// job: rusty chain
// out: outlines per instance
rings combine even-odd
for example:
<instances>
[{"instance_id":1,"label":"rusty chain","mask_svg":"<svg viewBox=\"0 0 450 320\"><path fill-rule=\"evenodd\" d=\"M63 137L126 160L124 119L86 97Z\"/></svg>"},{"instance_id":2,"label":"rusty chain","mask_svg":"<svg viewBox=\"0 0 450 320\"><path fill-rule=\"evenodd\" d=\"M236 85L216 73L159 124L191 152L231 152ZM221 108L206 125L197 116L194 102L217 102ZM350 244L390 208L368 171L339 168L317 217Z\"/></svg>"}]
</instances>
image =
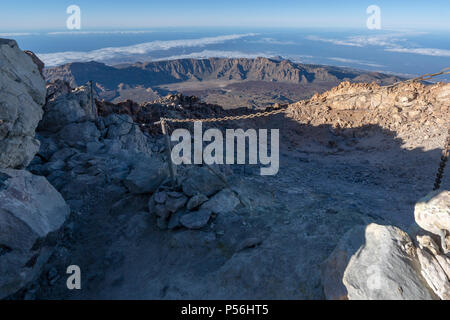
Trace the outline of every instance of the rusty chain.
<instances>
[{"instance_id":1,"label":"rusty chain","mask_svg":"<svg viewBox=\"0 0 450 320\"><path fill-rule=\"evenodd\" d=\"M447 160L448 160L450 149L450 128L449 126L448 133L446 143L443 150L441 158L440 165L437 172L433 190L437 190L441 187L440 186Z\"/></svg>"},{"instance_id":2,"label":"rusty chain","mask_svg":"<svg viewBox=\"0 0 450 320\"><path fill-rule=\"evenodd\" d=\"M441 71L436 73L432 73L424 74L418 77L402 81L400 81L390 85L384 86L384 88L393 87L401 83L413 82L414 81L422 81L429 80L439 75L450 74L450 67L448 67L441 70Z\"/></svg>"},{"instance_id":3,"label":"rusty chain","mask_svg":"<svg viewBox=\"0 0 450 320\"><path fill-rule=\"evenodd\" d=\"M219 118L202 118L196 119L190 118L180 119L170 118L166 118L162 117L159 121L153 123L155 124L159 124L162 122L184 123L189 122L219 122L232 120L236 120L249 119L259 117L264 117L285 112L287 108L283 108L270 111L262 112L251 114L235 116L227 116Z\"/></svg>"}]
</instances>

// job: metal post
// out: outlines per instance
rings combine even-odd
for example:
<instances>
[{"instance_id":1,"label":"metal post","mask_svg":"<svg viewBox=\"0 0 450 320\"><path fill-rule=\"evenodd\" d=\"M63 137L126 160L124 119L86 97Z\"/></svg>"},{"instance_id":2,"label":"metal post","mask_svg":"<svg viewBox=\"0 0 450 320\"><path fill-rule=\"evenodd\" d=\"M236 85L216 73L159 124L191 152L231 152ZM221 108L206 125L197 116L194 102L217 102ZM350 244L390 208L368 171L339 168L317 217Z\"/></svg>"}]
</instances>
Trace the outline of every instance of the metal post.
<instances>
[{"instance_id":1,"label":"metal post","mask_svg":"<svg viewBox=\"0 0 450 320\"><path fill-rule=\"evenodd\" d=\"M175 170L172 162L171 155L171 144L170 139L168 135L166 126L165 121L161 119L160 121L161 125L162 132L165 137L166 143L166 153L168 158L170 175L171 177L172 184L175 185Z\"/></svg>"}]
</instances>

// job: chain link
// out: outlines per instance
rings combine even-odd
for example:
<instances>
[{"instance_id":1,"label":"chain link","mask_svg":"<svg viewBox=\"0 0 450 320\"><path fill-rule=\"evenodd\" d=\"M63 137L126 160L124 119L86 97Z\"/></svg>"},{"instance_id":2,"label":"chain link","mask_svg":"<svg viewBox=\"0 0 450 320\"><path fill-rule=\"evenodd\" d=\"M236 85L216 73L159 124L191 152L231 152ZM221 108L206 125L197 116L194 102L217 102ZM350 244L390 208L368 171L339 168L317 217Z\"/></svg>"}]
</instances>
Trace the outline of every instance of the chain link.
<instances>
[{"instance_id":1,"label":"chain link","mask_svg":"<svg viewBox=\"0 0 450 320\"><path fill-rule=\"evenodd\" d=\"M447 161L449 156L450 150L450 128L449 126L448 133L446 143L443 150L441 158L440 165L437 172L433 190L438 190L440 187L441 182L446 164Z\"/></svg>"},{"instance_id":2,"label":"chain link","mask_svg":"<svg viewBox=\"0 0 450 320\"><path fill-rule=\"evenodd\" d=\"M166 118L159 118L161 119L153 124L159 124L162 122L184 123L189 122L198 122L196 121L205 122L220 122L225 121L236 120L249 119L259 117L265 117L281 113L286 112L287 108L283 108L270 111L262 112L251 114L235 116L227 116L219 118L201 118L197 119L189 118L184 119Z\"/></svg>"},{"instance_id":3,"label":"chain link","mask_svg":"<svg viewBox=\"0 0 450 320\"><path fill-rule=\"evenodd\" d=\"M418 77L410 79L404 81L400 81L390 85L384 86L384 88L393 87L398 85L401 83L406 83L416 81L422 81L429 80L439 75L450 74L450 67L448 67L441 70L441 71L436 73L432 73L424 74Z\"/></svg>"}]
</instances>

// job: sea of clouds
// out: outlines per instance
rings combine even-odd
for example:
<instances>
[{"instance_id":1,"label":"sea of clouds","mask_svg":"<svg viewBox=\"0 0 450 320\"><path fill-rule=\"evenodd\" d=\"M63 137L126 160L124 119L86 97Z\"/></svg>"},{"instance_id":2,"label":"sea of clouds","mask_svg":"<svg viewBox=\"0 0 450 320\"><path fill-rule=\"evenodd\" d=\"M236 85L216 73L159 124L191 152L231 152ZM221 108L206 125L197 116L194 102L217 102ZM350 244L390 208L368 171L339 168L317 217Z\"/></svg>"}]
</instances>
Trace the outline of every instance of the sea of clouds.
<instances>
[{"instance_id":1,"label":"sea of clouds","mask_svg":"<svg viewBox=\"0 0 450 320\"><path fill-rule=\"evenodd\" d=\"M40 59L44 62L47 67L55 66L71 62L80 62L95 61L107 63L122 60L129 60L134 57L136 58L148 55L152 52L165 50L166 51L175 48L182 48L203 47L209 45L222 43L247 37L255 36L257 34L251 33L237 34L224 35L213 37L205 37L196 39L162 40L152 41L129 46L115 47L108 47L90 51L71 51L51 53L37 54Z\"/></svg>"}]
</instances>

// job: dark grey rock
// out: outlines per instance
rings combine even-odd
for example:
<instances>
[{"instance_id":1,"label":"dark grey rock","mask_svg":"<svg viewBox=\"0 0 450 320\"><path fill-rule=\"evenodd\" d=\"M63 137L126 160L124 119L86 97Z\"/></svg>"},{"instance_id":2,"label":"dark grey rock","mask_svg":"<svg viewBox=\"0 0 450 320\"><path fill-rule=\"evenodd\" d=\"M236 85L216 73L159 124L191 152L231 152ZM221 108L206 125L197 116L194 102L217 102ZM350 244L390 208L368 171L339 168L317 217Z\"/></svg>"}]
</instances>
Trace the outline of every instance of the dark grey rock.
<instances>
[{"instance_id":1,"label":"dark grey rock","mask_svg":"<svg viewBox=\"0 0 450 320\"><path fill-rule=\"evenodd\" d=\"M168 221L164 218L159 217L158 219L157 217L157 224L158 228L162 230L166 230L168 227Z\"/></svg>"},{"instance_id":2,"label":"dark grey rock","mask_svg":"<svg viewBox=\"0 0 450 320\"><path fill-rule=\"evenodd\" d=\"M164 191L160 191L162 192L155 192L154 196L153 196L156 203L160 204L164 204L166 200L167 196L167 193Z\"/></svg>"},{"instance_id":3,"label":"dark grey rock","mask_svg":"<svg viewBox=\"0 0 450 320\"><path fill-rule=\"evenodd\" d=\"M186 206L189 211L198 207L205 202L208 201L208 197L203 194L197 194L190 198Z\"/></svg>"},{"instance_id":4,"label":"dark grey rock","mask_svg":"<svg viewBox=\"0 0 450 320\"><path fill-rule=\"evenodd\" d=\"M201 167L199 168L193 168L188 171L187 177L182 186L183 191L187 196L191 197L199 193L209 196L214 194L225 187L223 181L213 173L205 167Z\"/></svg>"},{"instance_id":5,"label":"dark grey rock","mask_svg":"<svg viewBox=\"0 0 450 320\"><path fill-rule=\"evenodd\" d=\"M228 189L224 189L216 194L206 202L200 206L201 209L209 210L217 214L228 212L232 212L240 203L240 202L236 195L232 191Z\"/></svg>"},{"instance_id":6,"label":"dark grey rock","mask_svg":"<svg viewBox=\"0 0 450 320\"><path fill-rule=\"evenodd\" d=\"M184 210L180 210L175 213L171 215L168 224L168 229L171 230L173 230L182 227L180 220L181 216L184 214L186 214Z\"/></svg>"},{"instance_id":7,"label":"dark grey rock","mask_svg":"<svg viewBox=\"0 0 450 320\"><path fill-rule=\"evenodd\" d=\"M198 210L185 215L181 216L180 221L181 224L185 227L189 229L199 229L205 226L208 222L211 216L212 212L209 210Z\"/></svg>"},{"instance_id":8,"label":"dark grey rock","mask_svg":"<svg viewBox=\"0 0 450 320\"><path fill-rule=\"evenodd\" d=\"M63 128L58 132L58 136L61 141L66 144L72 147L80 147L84 146L89 142L97 142L100 136L100 133L95 124L91 122L84 122L82 123L73 123L69 124Z\"/></svg>"},{"instance_id":9,"label":"dark grey rock","mask_svg":"<svg viewBox=\"0 0 450 320\"><path fill-rule=\"evenodd\" d=\"M166 219L168 218L171 212L168 209L165 205L161 204L156 204L154 208L154 213L159 217Z\"/></svg>"},{"instance_id":10,"label":"dark grey rock","mask_svg":"<svg viewBox=\"0 0 450 320\"><path fill-rule=\"evenodd\" d=\"M157 159L153 158L148 158L144 161L139 161L136 165L131 171L124 181L125 186L128 188L131 193L150 193L154 192L163 181L167 178L168 174L167 165L161 161Z\"/></svg>"},{"instance_id":11,"label":"dark grey rock","mask_svg":"<svg viewBox=\"0 0 450 320\"><path fill-rule=\"evenodd\" d=\"M165 204L166 208L172 213L176 212L178 210L183 207L186 203L188 199L187 197L182 194L181 193L181 197L174 198L171 196L168 197Z\"/></svg>"}]
</instances>

